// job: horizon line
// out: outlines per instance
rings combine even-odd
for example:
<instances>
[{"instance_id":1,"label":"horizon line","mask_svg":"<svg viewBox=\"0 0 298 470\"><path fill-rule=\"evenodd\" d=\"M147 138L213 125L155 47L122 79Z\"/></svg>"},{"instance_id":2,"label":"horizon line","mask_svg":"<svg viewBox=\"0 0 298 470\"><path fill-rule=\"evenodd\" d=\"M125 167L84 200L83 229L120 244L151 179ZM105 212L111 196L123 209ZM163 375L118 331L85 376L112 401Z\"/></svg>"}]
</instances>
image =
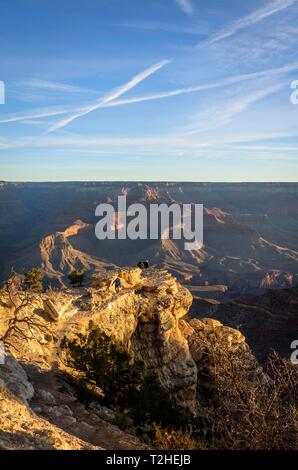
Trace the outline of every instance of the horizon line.
<instances>
[{"instance_id":1,"label":"horizon line","mask_svg":"<svg viewBox=\"0 0 298 470\"><path fill-rule=\"evenodd\" d=\"M102 183L127 183L144 184L153 183L158 184L163 183L174 184L178 183L183 184L261 184L298 184L298 181L285 181L281 180L263 181L221 181L203 180L199 181L189 180L127 180L39 180L0 180L0 184L13 184L17 183L24 184L66 184L70 183L77 184L81 184L85 183L89 184Z\"/></svg>"}]
</instances>

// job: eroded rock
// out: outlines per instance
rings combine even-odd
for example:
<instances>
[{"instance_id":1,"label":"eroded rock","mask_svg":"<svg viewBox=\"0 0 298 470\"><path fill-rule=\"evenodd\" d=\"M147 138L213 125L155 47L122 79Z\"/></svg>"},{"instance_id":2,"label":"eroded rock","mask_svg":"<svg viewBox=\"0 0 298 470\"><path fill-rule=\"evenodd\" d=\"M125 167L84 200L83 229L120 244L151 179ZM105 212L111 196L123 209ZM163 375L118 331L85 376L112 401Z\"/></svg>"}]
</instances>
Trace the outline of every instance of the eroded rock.
<instances>
[{"instance_id":1,"label":"eroded rock","mask_svg":"<svg viewBox=\"0 0 298 470\"><path fill-rule=\"evenodd\" d=\"M3 364L0 364L0 386L10 392L22 402L27 405L34 395L34 389L32 385L29 381L26 373L21 365L9 351L6 348L4 351L4 357Z\"/></svg>"}]
</instances>

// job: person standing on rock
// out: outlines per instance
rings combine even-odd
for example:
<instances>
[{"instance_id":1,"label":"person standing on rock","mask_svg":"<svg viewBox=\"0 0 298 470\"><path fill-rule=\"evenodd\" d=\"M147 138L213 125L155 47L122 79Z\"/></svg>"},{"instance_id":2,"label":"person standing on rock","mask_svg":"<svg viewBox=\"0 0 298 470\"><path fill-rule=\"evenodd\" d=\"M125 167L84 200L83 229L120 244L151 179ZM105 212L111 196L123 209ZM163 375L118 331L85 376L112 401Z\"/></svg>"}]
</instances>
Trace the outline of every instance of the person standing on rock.
<instances>
[{"instance_id":1,"label":"person standing on rock","mask_svg":"<svg viewBox=\"0 0 298 470\"><path fill-rule=\"evenodd\" d=\"M122 285L121 281L118 276L113 282L112 285L116 286L115 287L116 294L117 293L119 293L120 289L121 291Z\"/></svg>"}]
</instances>

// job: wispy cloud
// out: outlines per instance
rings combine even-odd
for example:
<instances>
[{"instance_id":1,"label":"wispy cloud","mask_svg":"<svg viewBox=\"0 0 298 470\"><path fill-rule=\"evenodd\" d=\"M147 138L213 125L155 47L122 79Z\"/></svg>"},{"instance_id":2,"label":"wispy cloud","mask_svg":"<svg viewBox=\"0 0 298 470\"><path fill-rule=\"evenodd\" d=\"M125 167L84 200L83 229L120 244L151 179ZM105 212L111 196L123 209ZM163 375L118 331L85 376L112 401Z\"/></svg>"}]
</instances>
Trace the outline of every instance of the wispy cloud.
<instances>
[{"instance_id":1,"label":"wispy cloud","mask_svg":"<svg viewBox=\"0 0 298 470\"><path fill-rule=\"evenodd\" d=\"M88 88L76 86L64 83L55 82L37 79L32 79L23 81L15 83L19 87L23 87L32 89L37 90L42 90L54 92L73 93L98 93L98 91L89 89Z\"/></svg>"},{"instance_id":2,"label":"wispy cloud","mask_svg":"<svg viewBox=\"0 0 298 470\"><path fill-rule=\"evenodd\" d=\"M42 119L48 117L53 117L66 114L74 111L79 108L74 109L74 106L64 106L62 107L54 107L38 109L22 113L19 113L2 117L0 120L0 124L12 123L26 121L33 119Z\"/></svg>"},{"instance_id":3,"label":"wispy cloud","mask_svg":"<svg viewBox=\"0 0 298 470\"><path fill-rule=\"evenodd\" d=\"M85 155L89 153L100 154L104 157L108 154L113 154L119 157L128 155L132 156L149 155L155 156L168 155L178 156L183 155L198 157L216 157L225 154L230 155L233 150L237 152L238 157L241 148L250 152L255 156L256 150L265 151L274 151L278 152L285 151L297 152L297 145L294 143L290 146L286 144L277 146L274 142L279 138L298 137L298 133L289 133L285 132L270 134L261 131L259 134L242 135L232 136L219 136L218 138L201 136L200 137L172 134L156 136L136 137L104 137L100 138L90 137L83 137L74 135L68 136L43 136L35 139L29 138L15 139L10 142L5 142L0 150L18 149L22 151L24 148L37 151L44 150L56 151L60 153L63 151L79 152ZM273 143L263 144L264 140ZM262 142L259 146L256 142ZM245 157L244 153L240 156Z\"/></svg>"},{"instance_id":4,"label":"wispy cloud","mask_svg":"<svg viewBox=\"0 0 298 470\"><path fill-rule=\"evenodd\" d=\"M82 109L92 111L93 109L114 107L173 97L185 94L204 91L221 88L231 85L262 79L271 79L298 70L298 62L294 62L277 68L268 69L261 71L246 74L242 74L230 77L217 81L205 84L165 91L158 92L146 95L138 96L125 99L116 99L133 87L131 86L127 89L123 90L128 84L124 85L104 98L94 104L86 105L83 107L74 107L70 106L60 107L53 107L42 109L33 110L29 112L6 116L0 118L0 124L27 121L33 119L42 119L48 117L52 117L72 113L76 115L88 114L85 112L82 114ZM132 79L129 84L135 79Z\"/></svg>"},{"instance_id":5,"label":"wispy cloud","mask_svg":"<svg viewBox=\"0 0 298 470\"><path fill-rule=\"evenodd\" d=\"M176 0L176 2L186 14L191 15L193 12L193 6L190 0Z\"/></svg>"},{"instance_id":6,"label":"wispy cloud","mask_svg":"<svg viewBox=\"0 0 298 470\"><path fill-rule=\"evenodd\" d=\"M195 86L166 91L138 97L134 97L124 100L117 100L110 103L107 106L111 107L116 106L147 101L165 98L196 92L205 91L213 89L222 88L231 85L244 82L265 78L273 79L274 77L288 73L292 71L298 70L298 62L289 64L282 67L256 72L234 76L216 82Z\"/></svg>"},{"instance_id":7,"label":"wispy cloud","mask_svg":"<svg viewBox=\"0 0 298 470\"><path fill-rule=\"evenodd\" d=\"M211 37L199 44L199 46L211 45L218 42L228 38L232 36L241 30L259 22L266 18L287 8L295 4L297 0L274 0L274 1L246 16L239 19L232 23L227 27L212 35Z\"/></svg>"},{"instance_id":8,"label":"wispy cloud","mask_svg":"<svg viewBox=\"0 0 298 470\"><path fill-rule=\"evenodd\" d=\"M153 74L159 70L170 62L169 60L164 60L149 68L140 73L136 75L129 81L94 103L90 105L83 107L77 112L70 116L57 122L48 132L51 132L64 127L78 118L88 114L93 111L97 109L101 108L110 103L138 85L140 83Z\"/></svg>"},{"instance_id":9,"label":"wispy cloud","mask_svg":"<svg viewBox=\"0 0 298 470\"><path fill-rule=\"evenodd\" d=\"M5 149L10 148L10 145L5 142L1 142L0 140L0 150L4 150Z\"/></svg>"},{"instance_id":10,"label":"wispy cloud","mask_svg":"<svg viewBox=\"0 0 298 470\"><path fill-rule=\"evenodd\" d=\"M253 104L277 92L289 84L284 81L283 82L270 86L263 86L262 89L256 90L244 96L238 97L228 102L225 102L219 106L208 108L207 112L199 113L201 114L195 116L195 125L193 123L185 135L189 135L208 130L217 128L229 123L234 119L234 117L244 112Z\"/></svg>"},{"instance_id":11,"label":"wispy cloud","mask_svg":"<svg viewBox=\"0 0 298 470\"><path fill-rule=\"evenodd\" d=\"M162 31L172 33L184 34L197 35L202 35L206 36L208 29L206 23L205 26L202 22L191 25L183 25L172 23L163 22L157 21L139 21L137 22L128 22L118 23L117 26L146 30L151 31Z\"/></svg>"}]
</instances>

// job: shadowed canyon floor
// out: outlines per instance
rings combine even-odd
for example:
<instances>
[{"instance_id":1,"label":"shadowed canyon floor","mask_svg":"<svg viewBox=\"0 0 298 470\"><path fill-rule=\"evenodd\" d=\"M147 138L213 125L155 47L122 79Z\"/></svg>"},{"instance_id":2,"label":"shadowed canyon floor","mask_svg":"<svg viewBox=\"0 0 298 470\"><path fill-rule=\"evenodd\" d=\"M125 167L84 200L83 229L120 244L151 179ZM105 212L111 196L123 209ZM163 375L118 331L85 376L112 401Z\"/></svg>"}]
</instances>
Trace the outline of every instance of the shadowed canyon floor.
<instances>
[{"instance_id":1,"label":"shadowed canyon floor","mask_svg":"<svg viewBox=\"0 0 298 470\"><path fill-rule=\"evenodd\" d=\"M74 268L84 268L90 277L95 269L125 265L134 266L141 259L149 259L152 265L164 266L181 281L190 287L195 296L224 300L245 293L262 293L267 288L282 288L295 286L297 282L298 241L297 237L298 223L297 202L298 184L276 184L149 183L36 183L0 183L0 255L2 280L8 275L12 266L21 272L35 266L40 266L48 283L58 286L66 285L68 272ZM97 240L93 229L98 220L95 216L95 207L102 202L117 203L118 195L127 195L127 204L142 203L148 208L151 203L204 203L204 247L200 250L190 252L184 251L184 240Z\"/></svg>"}]
</instances>

